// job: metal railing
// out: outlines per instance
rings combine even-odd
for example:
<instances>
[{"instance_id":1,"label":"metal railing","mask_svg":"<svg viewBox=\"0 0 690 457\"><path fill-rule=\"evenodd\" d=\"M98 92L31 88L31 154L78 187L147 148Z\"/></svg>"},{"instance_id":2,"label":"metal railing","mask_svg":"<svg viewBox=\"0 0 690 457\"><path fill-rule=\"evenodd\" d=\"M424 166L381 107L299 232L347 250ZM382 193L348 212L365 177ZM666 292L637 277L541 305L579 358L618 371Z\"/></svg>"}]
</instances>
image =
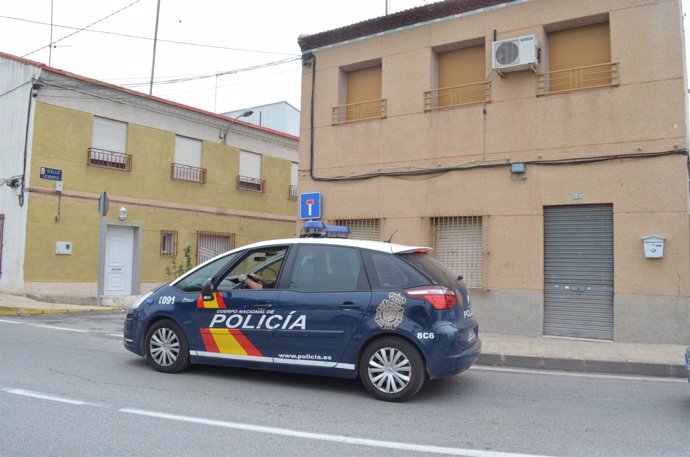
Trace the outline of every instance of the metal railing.
<instances>
[{"instance_id":1,"label":"metal railing","mask_svg":"<svg viewBox=\"0 0 690 457\"><path fill-rule=\"evenodd\" d=\"M292 185L290 185L288 191L288 198L291 199L297 199L299 195L298 192L298 186Z\"/></svg>"},{"instance_id":2,"label":"metal railing","mask_svg":"<svg viewBox=\"0 0 690 457\"><path fill-rule=\"evenodd\" d=\"M606 63L563 70L555 71L537 75L537 96L591 89L616 86L620 85L619 68L619 63Z\"/></svg>"},{"instance_id":3,"label":"metal railing","mask_svg":"<svg viewBox=\"0 0 690 457\"><path fill-rule=\"evenodd\" d=\"M113 169L130 172L131 171L132 161L132 156L129 154L116 152L94 148L87 148L87 165L90 166Z\"/></svg>"},{"instance_id":4,"label":"metal railing","mask_svg":"<svg viewBox=\"0 0 690 457\"><path fill-rule=\"evenodd\" d=\"M237 189L239 190L257 192L263 193L265 190L265 180L257 178L253 178L239 175L237 177Z\"/></svg>"},{"instance_id":5,"label":"metal railing","mask_svg":"<svg viewBox=\"0 0 690 457\"><path fill-rule=\"evenodd\" d=\"M206 169L194 167L182 164L172 163L171 166L171 179L191 182L202 183L202 184L206 182Z\"/></svg>"},{"instance_id":6,"label":"metal railing","mask_svg":"<svg viewBox=\"0 0 690 457\"><path fill-rule=\"evenodd\" d=\"M338 106L333 108L333 117L332 121L333 125L364 120L385 118L387 110L387 100L382 99L380 100L375 100Z\"/></svg>"},{"instance_id":7,"label":"metal railing","mask_svg":"<svg viewBox=\"0 0 690 457\"><path fill-rule=\"evenodd\" d=\"M461 106L482 103L487 103L491 101L491 81L484 81L486 82L475 83L431 90L424 93L424 110L428 111L445 108Z\"/></svg>"}]
</instances>

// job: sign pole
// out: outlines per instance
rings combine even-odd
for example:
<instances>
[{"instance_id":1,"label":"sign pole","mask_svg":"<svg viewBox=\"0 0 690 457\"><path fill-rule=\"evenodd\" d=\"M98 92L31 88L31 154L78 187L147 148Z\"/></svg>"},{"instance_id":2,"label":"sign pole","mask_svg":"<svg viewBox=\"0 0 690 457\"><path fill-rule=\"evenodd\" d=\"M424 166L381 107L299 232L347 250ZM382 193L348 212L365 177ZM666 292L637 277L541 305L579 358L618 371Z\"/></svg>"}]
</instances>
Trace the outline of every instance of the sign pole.
<instances>
[{"instance_id":1,"label":"sign pole","mask_svg":"<svg viewBox=\"0 0 690 457\"><path fill-rule=\"evenodd\" d=\"M103 283L105 266L105 238L106 234L105 225L105 217L107 214L109 207L109 199L105 190L101 195L99 199L99 239L98 262L97 293L97 300L96 305L101 307L101 301L103 293L104 287Z\"/></svg>"}]
</instances>

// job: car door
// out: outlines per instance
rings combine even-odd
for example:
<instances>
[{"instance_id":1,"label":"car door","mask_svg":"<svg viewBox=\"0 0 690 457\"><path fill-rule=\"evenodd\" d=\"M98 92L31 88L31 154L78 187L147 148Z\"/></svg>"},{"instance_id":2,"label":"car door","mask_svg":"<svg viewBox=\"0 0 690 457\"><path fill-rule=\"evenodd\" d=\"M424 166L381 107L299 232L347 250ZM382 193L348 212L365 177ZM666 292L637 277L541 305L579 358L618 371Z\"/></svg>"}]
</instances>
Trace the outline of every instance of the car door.
<instances>
[{"instance_id":1,"label":"car door","mask_svg":"<svg viewBox=\"0 0 690 457\"><path fill-rule=\"evenodd\" d=\"M276 314L283 317L282 324L274 329L275 349L275 363L316 368L340 368L354 370L354 361L342 362L343 351L357 330L370 304L371 294L359 250L355 248L329 245L301 244L293 254L290 277L282 284L287 284L275 308Z\"/></svg>"},{"instance_id":2,"label":"car door","mask_svg":"<svg viewBox=\"0 0 690 457\"><path fill-rule=\"evenodd\" d=\"M287 250L287 246L269 246L240 253L235 262L211 279L210 290L203 290L197 301L194 321L199 334L198 345L192 355L205 359L213 359L214 363L225 362L232 365L250 365L257 362L272 363L270 350L274 328L282 323L282 318L277 317L273 308L280 293L274 286L277 281L270 281L269 287L258 289L245 289L239 281L240 276L249 273L263 272L266 276L269 271L278 278Z\"/></svg>"}]
</instances>

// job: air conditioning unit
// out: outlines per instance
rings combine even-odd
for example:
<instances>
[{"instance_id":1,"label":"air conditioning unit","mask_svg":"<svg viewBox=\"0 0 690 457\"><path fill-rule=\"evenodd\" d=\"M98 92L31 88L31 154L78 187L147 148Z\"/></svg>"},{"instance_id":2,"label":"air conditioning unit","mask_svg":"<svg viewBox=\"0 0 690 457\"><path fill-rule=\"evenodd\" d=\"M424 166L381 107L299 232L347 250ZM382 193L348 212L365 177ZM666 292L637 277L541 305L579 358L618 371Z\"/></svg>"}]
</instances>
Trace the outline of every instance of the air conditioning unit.
<instances>
[{"instance_id":1,"label":"air conditioning unit","mask_svg":"<svg viewBox=\"0 0 690 457\"><path fill-rule=\"evenodd\" d=\"M503 40L493 42L492 57L492 68L496 70L501 74L507 72L511 72L531 69L536 72L536 66L538 62L538 48L536 38L533 34L524 36Z\"/></svg>"}]
</instances>

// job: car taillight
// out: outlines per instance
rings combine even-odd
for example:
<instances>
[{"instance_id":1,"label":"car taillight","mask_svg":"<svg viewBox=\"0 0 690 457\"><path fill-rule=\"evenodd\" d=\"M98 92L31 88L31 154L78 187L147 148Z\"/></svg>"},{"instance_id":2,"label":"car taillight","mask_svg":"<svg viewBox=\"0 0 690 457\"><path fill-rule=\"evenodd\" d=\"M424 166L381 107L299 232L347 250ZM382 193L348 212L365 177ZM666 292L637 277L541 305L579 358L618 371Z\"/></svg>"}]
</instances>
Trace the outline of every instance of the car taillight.
<instances>
[{"instance_id":1,"label":"car taillight","mask_svg":"<svg viewBox=\"0 0 690 457\"><path fill-rule=\"evenodd\" d=\"M422 299L428 302L437 310L445 310L453 308L457 302L457 298L453 290L440 286L431 286L427 287L423 287L404 290L405 294L413 298Z\"/></svg>"}]
</instances>

